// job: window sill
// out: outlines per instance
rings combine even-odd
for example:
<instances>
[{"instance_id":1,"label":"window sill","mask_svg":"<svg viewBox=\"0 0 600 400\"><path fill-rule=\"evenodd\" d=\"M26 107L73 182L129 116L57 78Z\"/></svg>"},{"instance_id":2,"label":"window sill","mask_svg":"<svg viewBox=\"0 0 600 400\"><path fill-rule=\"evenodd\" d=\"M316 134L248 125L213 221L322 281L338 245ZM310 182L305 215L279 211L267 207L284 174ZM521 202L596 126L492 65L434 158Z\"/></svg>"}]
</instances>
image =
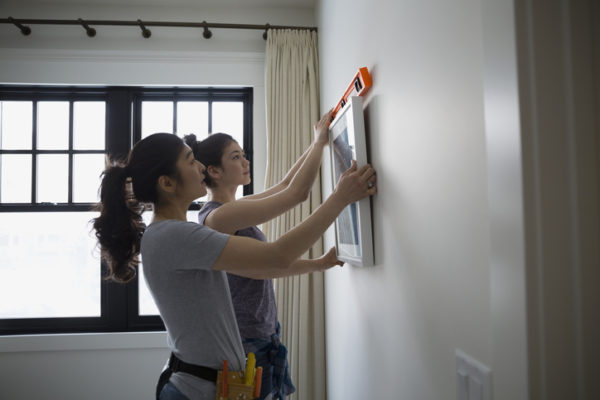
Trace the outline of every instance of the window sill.
<instances>
[{"instance_id":1,"label":"window sill","mask_svg":"<svg viewBox=\"0 0 600 400\"><path fill-rule=\"evenodd\" d=\"M0 336L0 353L29 352L58 351L89 350L146 349L163 348L167 348L166 332L126 332L124 333L96 333L74 334L30 335Z\"/></svg>"}]
</instances>

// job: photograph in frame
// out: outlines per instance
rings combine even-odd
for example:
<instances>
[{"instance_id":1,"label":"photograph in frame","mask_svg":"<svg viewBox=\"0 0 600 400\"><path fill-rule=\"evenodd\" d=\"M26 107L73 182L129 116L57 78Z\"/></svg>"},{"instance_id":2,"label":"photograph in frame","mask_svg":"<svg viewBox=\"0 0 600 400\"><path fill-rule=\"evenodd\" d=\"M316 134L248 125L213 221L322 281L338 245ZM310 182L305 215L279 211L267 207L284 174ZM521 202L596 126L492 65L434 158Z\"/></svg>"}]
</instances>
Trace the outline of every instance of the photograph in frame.
<instances>
[{"instance_id":1,"label":"photograph in frame","mask_svg":"<svg viewBox=\"0 0 600 400\"><path fill-rule=\"evenodd\" d=\"M341 176L351 165L352 160L356 160L358 168L367 163L366 137L365 136L363 106L362 98L358 96L349 97L348 102L338 113L330 126L330 146L332 169L332 181L335 187ZM334 224L337 258L354 266L373 266L373 253L370 198L367 197L346 207L336 219Z\"/></svg>"}]
</instances>

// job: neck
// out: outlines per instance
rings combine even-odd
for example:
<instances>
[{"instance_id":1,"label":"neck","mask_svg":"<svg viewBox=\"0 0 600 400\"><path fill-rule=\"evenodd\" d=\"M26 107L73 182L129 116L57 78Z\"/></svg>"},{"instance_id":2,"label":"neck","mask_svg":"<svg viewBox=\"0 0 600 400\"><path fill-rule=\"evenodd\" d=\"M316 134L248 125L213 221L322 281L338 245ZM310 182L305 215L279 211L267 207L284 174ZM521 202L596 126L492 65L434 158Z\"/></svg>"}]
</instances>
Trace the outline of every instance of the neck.
<instances>
[{"instance_id":1,"label":"neck","mask_svg":"<svg viewBox=\"0 0 600 400\"><path fill-rule=\"evenodd\" d=\"M154 204L154 212L153 221L165 220L174 219L174 220L187 221L187 211L190 203L177 203L169 202L171 203Z\"/></svg>"},{"instance_id":2,"label":"neck","mask_svg":"<svg viewBox=\"0 0 600 400\"><path fill-rule=\"evenodd\" d=\"M209 200L212 201L218 202L223 204L228 202L235 201L235 194L237 189L237 185L232 185L230 186L218 186L214 188L209 188Z\"/></svg>"}]
</instances>

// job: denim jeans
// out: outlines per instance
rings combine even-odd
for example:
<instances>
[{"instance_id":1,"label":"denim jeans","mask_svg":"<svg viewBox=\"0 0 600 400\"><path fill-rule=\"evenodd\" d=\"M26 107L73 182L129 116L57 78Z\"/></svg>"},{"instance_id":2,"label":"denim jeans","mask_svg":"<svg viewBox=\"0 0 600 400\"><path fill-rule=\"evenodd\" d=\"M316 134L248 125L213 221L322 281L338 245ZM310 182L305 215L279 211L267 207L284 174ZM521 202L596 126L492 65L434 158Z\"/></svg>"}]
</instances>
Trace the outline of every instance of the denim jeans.
<instances>
[{"instance_id":1,"label":"denim jeans","mask_svg":"<svg viewBox=\"0 0 600 400\"><path fill-rule=\"evenodd\" d=\"M165 385L161 391L159 398L161 400L190 400L176 388L174 384L173 385L170 381L165 384Z\"/></svg>"}]
</instances>

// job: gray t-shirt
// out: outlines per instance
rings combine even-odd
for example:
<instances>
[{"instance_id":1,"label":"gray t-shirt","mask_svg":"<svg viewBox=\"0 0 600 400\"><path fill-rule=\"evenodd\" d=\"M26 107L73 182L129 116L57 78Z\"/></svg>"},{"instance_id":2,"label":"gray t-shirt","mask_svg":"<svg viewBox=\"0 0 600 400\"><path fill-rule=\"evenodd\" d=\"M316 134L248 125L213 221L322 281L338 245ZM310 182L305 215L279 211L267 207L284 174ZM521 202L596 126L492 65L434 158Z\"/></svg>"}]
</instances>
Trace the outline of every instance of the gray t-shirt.
<instances>
[{"instance_id":1,"label":"gray t-shirt","mask_svg":"<svg viewBox=\"0 0 600 400\"><path fill-rule=\"evenodd\" d=\"M175 220L157 221L148 226L142 238L141 251L145 279L167 329L168 344L172 352L183 361L221 370L223 359L228 360L229 370L242 370L245 363L245 355L240 338L225 272L212 270L212 266L224 248L229 236L215 231L205 226L194 223ZM170 381L185 395L192 400L201 399L213 400L215 396L215 384L184 373L174 373Z\"/></svg>"}]
</instances>

